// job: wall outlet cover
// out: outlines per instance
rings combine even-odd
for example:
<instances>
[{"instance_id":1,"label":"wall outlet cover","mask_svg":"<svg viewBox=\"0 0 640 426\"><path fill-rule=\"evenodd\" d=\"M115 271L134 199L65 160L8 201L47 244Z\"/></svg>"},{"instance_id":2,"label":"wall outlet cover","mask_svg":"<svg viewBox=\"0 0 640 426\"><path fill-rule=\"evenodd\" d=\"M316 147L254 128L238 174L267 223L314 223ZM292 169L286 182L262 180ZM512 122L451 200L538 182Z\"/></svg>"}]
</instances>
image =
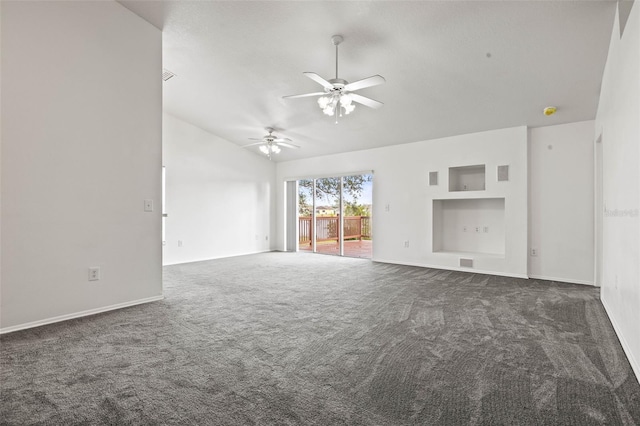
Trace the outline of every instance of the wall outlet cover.
<instances>
[{"instance_id":1,"label":"wall outlet cover","mask_svg":"<svg viewBox=\"0 0 640 426\"><path fill-rule=\"evenodd\" d=\"M89 267L88 272L88 280L91 281L96 281L100 280L100 268L98 267Z\"/></svg>"}]
</instances>

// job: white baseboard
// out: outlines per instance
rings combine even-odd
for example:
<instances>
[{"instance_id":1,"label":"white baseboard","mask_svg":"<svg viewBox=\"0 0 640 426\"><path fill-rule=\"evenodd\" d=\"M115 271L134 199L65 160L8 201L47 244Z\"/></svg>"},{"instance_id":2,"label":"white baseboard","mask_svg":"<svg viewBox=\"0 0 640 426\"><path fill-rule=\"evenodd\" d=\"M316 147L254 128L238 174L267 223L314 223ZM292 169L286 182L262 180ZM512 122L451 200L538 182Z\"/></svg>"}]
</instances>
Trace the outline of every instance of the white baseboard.
<instances>
[{"instance_id":1,"label":"white baseboard","mask_svg":"<svg viewBox=\"0 0 640 426\"><path fill-rule=\"evenodd\" d=\"M561 282L565 283L578 284L593 286L595 287L595 283L592 281L583 280L579 280L563 278L545 276L535 275L529 275L529 278L543 280Z\"/></svg>"},{"instance_id":2,"label":"white baseboard","mask_svg":"<svg viewBox=\"0 0 640 426\"><path fill-rule=\"evenodd\" d=\"M207 261L211 260L228 258L256 254L271 252L278 250L269 249L257 251L237 253L221 256L212 257L204 258L200 258L187 260L175 262L165 263L161 266L169 266L183 264L199 262Z\"/></svg>"},{"instance_id":3,"label":"white baseboard","mask_svg":"<svg viewBox=\"0 0 640 426\"><path fill-rule=\"evenodd\" d=\"M93 315L123 308L152 302L164 299L164 295L160 295L117 304L88 310L41 320L4 328L0 328L0 334L4 334L26 329L32 328L68 320Z\"/></svg>"},{"instance_id":4,"label":"white baseboard","mask_svg":"<svg viewBox=\"0 0 640 426\"><path fill-rule=\"evenodd\" d=\"M472 268L465 268L449 266L427 264L423 263L416 263L382 259L375 258L371 260L375 262L394 264L409 266L423 267L428 268L446 270L474 273L489 275L503 276L507 277L528 279L529 277L525 274L518 274L505 272L480 270Z\"/></svg>"},{"instance_id":5,"label":"white baseboard","mask_svg":"<svg viewBox=\"0 0 640 426\"><path fill-rule=\"evenodd\" d=\"M603 305L610 321L625 353L628 359L632 369L635 374L636 380L640 384L640 364L631 351L629 345L621 331L613 315L610 314L611 310L608 305L606 301L601 297L600 298L601 302Z\"/></svg>"}]
</instances>

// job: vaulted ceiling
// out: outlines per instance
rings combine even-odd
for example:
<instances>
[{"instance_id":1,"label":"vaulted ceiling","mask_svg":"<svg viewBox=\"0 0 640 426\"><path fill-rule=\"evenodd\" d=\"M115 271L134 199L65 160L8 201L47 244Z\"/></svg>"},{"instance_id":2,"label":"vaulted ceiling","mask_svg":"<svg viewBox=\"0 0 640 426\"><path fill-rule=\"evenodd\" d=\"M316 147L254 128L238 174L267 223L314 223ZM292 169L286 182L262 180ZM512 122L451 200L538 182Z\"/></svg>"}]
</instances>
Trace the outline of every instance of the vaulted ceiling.
<instances>
[{"instance_id":1,"label":"vaulted ceiling","mask_svg":"<svg viewBox=\"0 0 640 426\"><path fill-rule=\"evenodd\" d=\"M164 111L240 146L248 144L250 137L262 137L265 127L276 127L276 135L291 138L301 149L285 150L274 159L282 161L411 142L494 129L525 125L533 127L594 119L615 11L616 1L222 1L123 1L119 2L163 31L163 66L177 75L164 83ZM301 74L310 70L328 79L335 77L335 50L330 36L341 33L339 77L352 82L378 73L387 80L383 85L362 89L359 93L385 103L378 111L360 105L337 124L320 110L315 98L285 99L281 96L322 90L321 86ZM548 118L542 114L543 107L555 105L559 112Z\"/></svg>"}]
</instances>

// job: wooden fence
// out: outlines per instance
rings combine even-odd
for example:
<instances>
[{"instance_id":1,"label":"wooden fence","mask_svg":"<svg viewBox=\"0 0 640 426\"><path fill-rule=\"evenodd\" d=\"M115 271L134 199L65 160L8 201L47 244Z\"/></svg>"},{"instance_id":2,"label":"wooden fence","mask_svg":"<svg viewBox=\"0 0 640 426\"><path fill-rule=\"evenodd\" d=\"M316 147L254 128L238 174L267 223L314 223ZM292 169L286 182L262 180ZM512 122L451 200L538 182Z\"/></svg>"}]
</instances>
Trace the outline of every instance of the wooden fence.
<instances>
[{"instance_id":1,"label":"wooden fence","mask_svg":"<svg viewBox=\"0 0 640 426\"><path fill-rule=\"evenodd\" d=\"M316 241L320 242L325 241L339 241L339 224L340 216L317 216L315 230L312 226L312 217L307 216L305 217L299 217L299 244L311 244L315 231L316 237ZM344 240L354 239L371 238L371 224L370 217L366 216L346 216L344 219Z\"/></svg>"}]
</instances>

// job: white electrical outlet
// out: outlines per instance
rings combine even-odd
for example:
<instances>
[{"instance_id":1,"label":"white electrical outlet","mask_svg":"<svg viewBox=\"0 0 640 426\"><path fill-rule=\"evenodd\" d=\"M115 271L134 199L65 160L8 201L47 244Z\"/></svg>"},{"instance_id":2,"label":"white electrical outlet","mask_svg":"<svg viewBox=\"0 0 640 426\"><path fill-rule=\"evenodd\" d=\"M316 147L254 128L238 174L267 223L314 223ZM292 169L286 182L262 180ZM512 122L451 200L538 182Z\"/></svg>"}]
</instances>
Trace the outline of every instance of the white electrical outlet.
<instances>
[{"instance_id":1,"label":"white electrical outlet","mask_svg":"<svg viewBox=\"0 0 640 426\"><path fill-rule=\"evenodd\" d=\"M483 232L486 233L490 232L489 231L489 227L488 226L484 226L483 228Z\"/></svg>"},{"instance_id":2,"label":"white electrical outlet","mask_svg":"<svg viewBox=\"0 0 640 426\"><path fill-rule=\"evenodd\" d=\"M404 241L404 247L407 248L409 247L409 240L405 240L407 241Z\"/></svg>"},{"instance_id":3,"label":"white electrical outlet","mask_svg":"<svg viewBox=\"0 0 640 426\"><path fill-rule=\"evenodd\" d=\"M530 254L532 257L536 257L538 254L538 249L536 248L531 248L530 250Z\"/></svg>"},{"instance_id":4,"label":"white electrical outlet","mask_svg":"<svg viewBox=\"0 0 640 426\"><path fill-rule=\"evenodd\" d=\"M480 233L480 227L475 227L475 231L476 233Z\"/></svg>"},{"instance_id":5,"label":"white electrical outlet","mask_svg":"<svg viewBox=\"0 0 640 426\"><path fill-rule=\"evenodd\" d=\"M98 267L89 267L88 272L88 280L91 281L95 281L100 280L100 268Z\"/></svg>"}]
</instances>

